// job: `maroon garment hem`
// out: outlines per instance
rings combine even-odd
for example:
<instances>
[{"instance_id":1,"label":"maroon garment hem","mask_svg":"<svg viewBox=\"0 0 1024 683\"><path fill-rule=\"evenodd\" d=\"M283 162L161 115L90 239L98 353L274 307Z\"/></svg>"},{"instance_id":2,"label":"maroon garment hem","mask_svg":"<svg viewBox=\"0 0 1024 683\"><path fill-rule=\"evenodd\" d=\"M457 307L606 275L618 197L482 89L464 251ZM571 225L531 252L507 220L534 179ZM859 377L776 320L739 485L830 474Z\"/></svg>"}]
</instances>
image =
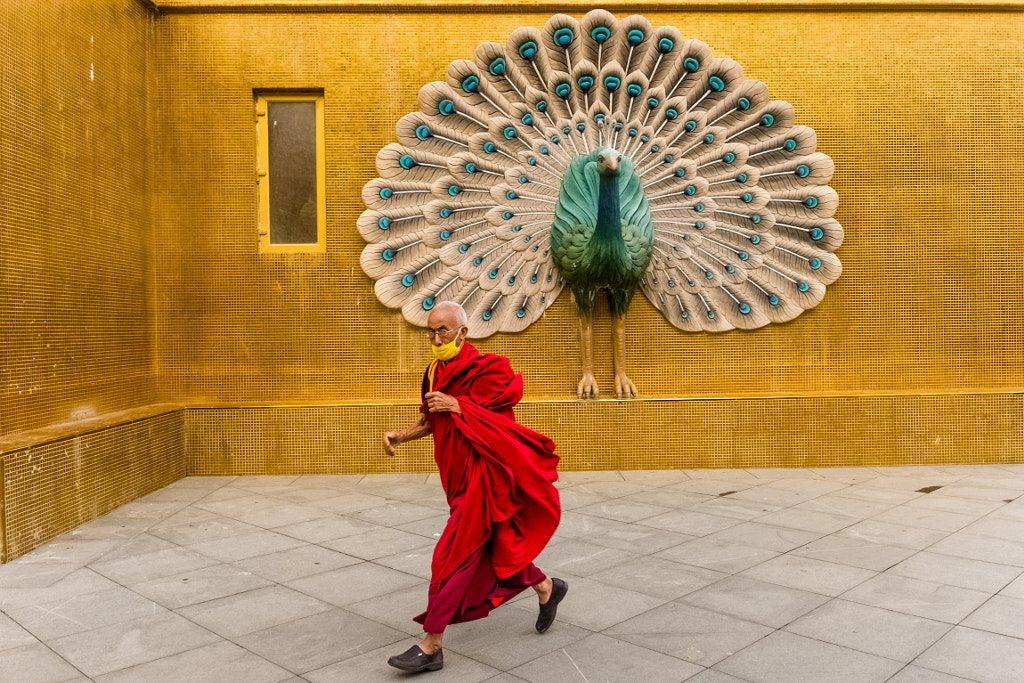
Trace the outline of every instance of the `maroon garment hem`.
<instances>
[{"instance_id":1,"label":"maroon garment hem","mask_svg":"<svg viewBox=\"0 0 1024 683\"><path fill-rule=\"evenodd\" d=\"M414 621L423 625L425 631L429 633L443 633L447 625L475 620L485 617L496 607L506 602L524 590L546 579L545 574L532 563L505 579L499 580L494 570L488 550L485 545L473 552L451 576L439 582L430 584L427 611L415 617Z\"/></svg>"}]
</instances>

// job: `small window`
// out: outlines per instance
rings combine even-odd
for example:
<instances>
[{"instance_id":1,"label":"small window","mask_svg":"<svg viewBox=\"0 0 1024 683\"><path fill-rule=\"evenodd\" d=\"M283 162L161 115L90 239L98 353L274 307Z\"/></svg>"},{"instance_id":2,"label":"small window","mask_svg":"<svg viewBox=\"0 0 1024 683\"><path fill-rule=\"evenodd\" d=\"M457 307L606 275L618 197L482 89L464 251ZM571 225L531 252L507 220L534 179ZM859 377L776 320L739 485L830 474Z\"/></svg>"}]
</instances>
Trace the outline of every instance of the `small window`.
<instances>
[{"instance_id":1,"label":"small window","mask_svg":"<svg viewBox=\"0 0 1024 683\"><path fill-rule=\"evenodd\" d=\"M259 190L259 223L260 253L326 252L326 216L324 142L324 99L322 94L291 94L265 93L256 95L257 129L257 174Z\"/></svg>"}]
</instances>

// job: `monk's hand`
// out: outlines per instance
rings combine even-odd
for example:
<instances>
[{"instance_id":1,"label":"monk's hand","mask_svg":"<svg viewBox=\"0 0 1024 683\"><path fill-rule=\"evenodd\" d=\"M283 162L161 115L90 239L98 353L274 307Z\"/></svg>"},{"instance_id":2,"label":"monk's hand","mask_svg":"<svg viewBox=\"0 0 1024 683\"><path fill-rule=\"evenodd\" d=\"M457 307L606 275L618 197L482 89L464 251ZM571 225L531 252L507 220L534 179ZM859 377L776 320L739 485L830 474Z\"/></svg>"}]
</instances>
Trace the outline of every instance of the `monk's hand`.
<instances>
[{"instance_id":1,"label":"monk's hand","mask_svg":"<svg viewBox=\"0 0 1024 683\"><path fill-rule=\"evenodd\" d=\"M426 392L425 397L430 412L448 412L461 414L461 407L458 400L453 396L440 392Z\"/></svg>"},{"instance_id":2,"label":"monk's hand","mask_svg":"<svg viewBox=\"0 0 1024 683\"><path fill-rule=\"evenodd\" d=\"M384 451L389 456L395 456L397 448L401 443L399 432L393 431L389 431L384 434Z\"/></svg>"}]
</instances>

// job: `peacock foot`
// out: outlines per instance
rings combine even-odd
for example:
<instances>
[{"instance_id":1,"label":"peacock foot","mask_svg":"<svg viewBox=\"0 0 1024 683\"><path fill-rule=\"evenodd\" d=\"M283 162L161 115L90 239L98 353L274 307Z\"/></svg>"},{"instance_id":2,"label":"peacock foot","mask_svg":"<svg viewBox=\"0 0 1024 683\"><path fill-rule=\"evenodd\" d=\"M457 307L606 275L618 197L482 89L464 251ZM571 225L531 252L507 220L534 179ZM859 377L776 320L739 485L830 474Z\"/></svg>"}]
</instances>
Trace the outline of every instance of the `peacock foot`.
<instances>
[{"instance_id":1,"label":"peacock foot","mask_svg":"<svg viewBox=\"0 0 1024 683\"><path fill-rule=\"evenodd\" d=\"M585 373L578 385L578 399L597 399L599 392L598 386L595 378L592 373Z\"/></svg>"},{"instance_id":2,"label":"peacock foot","mask_svg":"<svg viewBox=\"0 0 1024 683\"><path fill-rule=\"evenodd\" d=\"M623 373L619 373L615 375L616 391L616 397L620 399L630 399L638 397L638 392L633 382Z\"/></svg>"}]
</instances>

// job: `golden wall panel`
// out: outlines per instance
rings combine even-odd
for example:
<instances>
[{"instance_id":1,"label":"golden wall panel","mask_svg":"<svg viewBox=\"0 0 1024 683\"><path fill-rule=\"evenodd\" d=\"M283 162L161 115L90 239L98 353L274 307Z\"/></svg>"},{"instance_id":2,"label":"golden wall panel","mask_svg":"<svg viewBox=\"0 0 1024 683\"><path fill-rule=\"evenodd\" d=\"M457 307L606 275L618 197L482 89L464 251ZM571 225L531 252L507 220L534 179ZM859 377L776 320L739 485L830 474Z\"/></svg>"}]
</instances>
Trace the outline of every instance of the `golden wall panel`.
<instances>
[{"instance_id":1,"label":"golden wall panel","mask_svg":"<svg viewBox=\"0 0 1024 683\"><path fill-rule=\"evenodd\" d=\"M1016 178L1024 148L1024 53L1019 48L1024 16L1017 12L833 12L644 12L655 26L671 24L711 45L716 55L730 57L796 107L798 120L819 132L819 149L834 158L845 242L838 253L846 270L818 307L783 325L721 334L685 334L673 328L640 296L629 316L629 371L644 398L744 398L908 393L1011 392L1024 387L1024 281L1019 256L1024 187ZM355 228L362 184L375 176L374 153L394 138L394 121L415 107L419 85L442 78L449 61L470 56L481 40L503 41L519 25L542 26L550 13L277 13L265 14L167 14L156 21L158 145L156 208L160 383L167 399L249 403L414 401L429 351L419 332L377 302L357 260L363 244ZM323 255L257 255L252 89L322 87L326 98L328 249ZM506 356L527 376L527 399L569 401L579 377L575 315L565 293L544 317L523 334L494 336L478 346ZM607 309L601 304L595 336L598 379L605 393L613 389ZM524 408L554 418L568 411L659 411L650 405L574 406ZM829 437L809 423L777 437L795 445ZM709 405L701 418L716 420L714 434L734 418ZM582 449L591 432L561 439L572 453ZM641 420L629 423L630 438L659 426Z\"/></svg>"},{"instance_id":2,"label":"golden wall panel","mask_svg":"<svg viewBox=\"0 0 1024 683\"><path fill-rule=\"evenodd\" d=\"M4 38L0 44L0 204L0 435L148 404L156 398L152 301L153 260L148 152L151 134L148 117L152 12L136 0L80 2L6 0L0 4Z\"/></svg>"},{"instance_id":3,"label":"golden wall panel","mask_svg":"<svg viewBox=\"0 0 1024 683\"><path fill-rule=\"evenodd\" d=\"M79 525L103 515L120 506L167 485L185 476L185 436L183 411L176 411L153 418L129 423L77 437L5 454L2 458L3 529L4 543L0 559L6 562Z\"/></svg>"},{"instance_id":4,"label":"golden wall panel","mask_svg":"<svg viewBox=\"0 0 1024 683\"><path fill-rule=\"evenodd\" d=\"M556 439L561 471L621 469L813 467L1012 462L1024 460L1024 394L1009 395L824 397L760 399L526 402L517 407L517 420ZM186 410L188 475L330 474L435 471L431 438L403 445L394 459L383 454L382 433L411 423L419 417L416 404L300 407L196 408Z\"/></svg>"}]
</instances>

